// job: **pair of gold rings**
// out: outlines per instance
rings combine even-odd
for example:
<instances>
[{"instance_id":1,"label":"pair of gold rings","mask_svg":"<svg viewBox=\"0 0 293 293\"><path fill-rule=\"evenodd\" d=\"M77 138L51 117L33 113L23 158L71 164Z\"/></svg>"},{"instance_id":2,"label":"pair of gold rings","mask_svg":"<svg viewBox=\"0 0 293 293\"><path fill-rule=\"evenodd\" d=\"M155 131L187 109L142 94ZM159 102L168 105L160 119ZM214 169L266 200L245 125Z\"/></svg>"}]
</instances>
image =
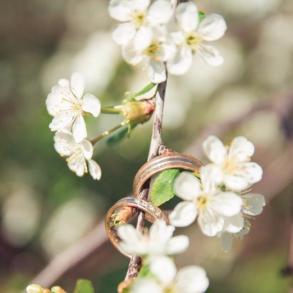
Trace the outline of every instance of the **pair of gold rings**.
<instances>
[{"instance_id":1,"label":"pair of gold rings","mask_svg":"<svg viewBox=\"0 0 293 293\"><path fill-rule=\"evenodd\" d=\"M168 217L163 211L149 202L141 198L142 192L151 178L162 171L169 169L177 169L195 172L198 172L201 165L200 161L189 155L182 154L167 150L162 154L145 163L138 171L135 176L133 184L133 196L124 197L114 204L107 213L105 220L105 227L109 238L112 243L121 253L130 258L131 256L124 252L119 245L120 240L117 234L117 229L120 225L128 223L138 212L144 212L146 220L152 223L157 220L163 220L168 223Z\"/></svg>"}]
</instances>

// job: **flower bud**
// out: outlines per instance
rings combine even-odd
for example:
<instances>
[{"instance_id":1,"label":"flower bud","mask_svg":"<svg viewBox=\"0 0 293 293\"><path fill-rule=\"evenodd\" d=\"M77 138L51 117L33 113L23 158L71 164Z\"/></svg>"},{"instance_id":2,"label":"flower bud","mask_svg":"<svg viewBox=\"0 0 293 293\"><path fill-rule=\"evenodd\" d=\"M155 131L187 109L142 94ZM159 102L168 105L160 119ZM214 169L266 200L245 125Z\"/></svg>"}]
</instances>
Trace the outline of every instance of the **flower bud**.
<instances>
[{"instance_id":1,"label":"flower bud","mask_svg":"<svg viewBox=\"0 0 293 293\"><path fill-rule=\"evenodd\" d=\"M28 293L43 293L43 289L40 285L34 284L30 284L32 285L27 286L26 291Z\"/></svg>"},{"instance_id":2,"label":"flower bud","mask_svg":"<svg viewBox=\"0 0 293 293\"><path fill-rule=\"evenodd\" d=\"M66 293L66 291L62 289L62 288L58 286L55 286L51 288L51 292L54 293Z\"/></svg>"},{"instance_id":3,"label":"flower bud","mask_svg":"<svg viewBox=\"0 0 293 293\"><path fill-rule=\"evenodd\" d=\"M148 121L151 117L151 116L155 109L155 102L152 100L142 100L140 101L131 101L127 102L123 105L116 106L116 109L120 110L121 114L124 116L125 120L129 122L132 125L134 125Z\"/></svg>"}]
</instances>

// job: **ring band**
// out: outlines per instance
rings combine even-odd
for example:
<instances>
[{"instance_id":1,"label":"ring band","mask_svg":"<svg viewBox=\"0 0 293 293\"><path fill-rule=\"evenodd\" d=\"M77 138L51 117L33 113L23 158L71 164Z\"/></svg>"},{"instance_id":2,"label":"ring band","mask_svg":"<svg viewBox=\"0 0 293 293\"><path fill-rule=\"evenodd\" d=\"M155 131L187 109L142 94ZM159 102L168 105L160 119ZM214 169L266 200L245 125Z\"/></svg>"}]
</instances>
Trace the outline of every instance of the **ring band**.
<instances>
[{"instance_id":1,"label":"ring band","mask_svg":"<svg viewBox=\"0 0 293 293\"><path fill-rule=\"evenodd\" d=\"M130 258L132 256L124 252L119 245L120 239L117 233L117 229L120 225L128 223L133 216L139 211L145 212L145 219L152 223L157 220L163 220L168 223L168 218L159 208L144 200L130 196L121 199L113 205L107 213L105 220L105 228L108 236L113 245L124 255Z\"/></svg>"},{"instance_id":2,"label":"ring band","mask_svg":"<svg viewBox=\"0 0 293 293\"><path fill-rule=\"evenodd\" d=\"M174 152L168 152L168 153L158 156L147 162L139 169L135 176L133 184L133 192L136 197L138 197L142 190L146 182L152 177L160 172L164 171L164 170L176 168L180 169L194 172L198 171L201 166L201 162L195 158L189 155L182 154Z\"/></svg>"}]
</instances>

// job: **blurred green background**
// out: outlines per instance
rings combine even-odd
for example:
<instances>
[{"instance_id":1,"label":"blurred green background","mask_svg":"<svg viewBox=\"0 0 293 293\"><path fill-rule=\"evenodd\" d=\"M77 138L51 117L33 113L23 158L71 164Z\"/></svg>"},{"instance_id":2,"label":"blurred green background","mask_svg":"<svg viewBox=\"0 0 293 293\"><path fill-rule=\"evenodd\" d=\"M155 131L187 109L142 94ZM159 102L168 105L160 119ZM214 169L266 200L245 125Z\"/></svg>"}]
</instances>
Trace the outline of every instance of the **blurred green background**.
<instances>
[{"instance_id":1,"label":"blurred green background","mask_svg":"<svg viewBox=\"0 0 293 293\"><path fill-rule=\"evenodd\" d=\"M30 0L22 1L11 0L0 2L0 128L1 132L0 153L0 292L7 293L19 292L51 261L85 236L101 222L108 208L117 200L131 192L132 179L140 165L146 160L151 131L151 123L138 127L127 140L111 148L103 142L96 147L95 157L102 167L103 175L101 182L93 181L89 176L79 178L69 171L66 164L53 149L53 136L48 127L51 119L46 111L45 100L50 88L60 77L68 78L73 71L81 72L86 78L87 90L95 94L107 105L118 103L122 100L125 91L138 90L148 82L145 74L141 68L131 68L122 61L119 49L111 39L110 31L116 26L107 13L107 1L97 0L52 0L48 1ZM197 263L207 268L211 281L209 292L242 293L277 293L288 292L291 279L282 277L281 271L288 263L288 256L292 206L293 176L292 125L293 109L292 105L293 51L293 0L202 0L196 2L201 10L220 13L226 18L228 25L227 35L217 44L225 58L225 65L213 69L197 58L187 76L170 78L167 91L167 102L164 120L164 140L168 146L179 151L186 150L202 159L200 148L201 139L211 132L217 132L227 143L234 135L245 135L255 143L257 148L255 160L263 165L266 173L263 182L254 189L272 198L261 216L254 220L251 232L242 242L237 240L231 253L223 253L217 239L208 239L202 236L194 225L186 230L192 239L192 246L177 262L178 266ZM93 281L97 292L115 292L117 284L123 279L127 266L127 260L118 254L108 242L54 282L71 290L77 277L89 278ZM119 121L119 117L103 115L97 121L88 119L90 136L112 127ZM88 246L81 244L81 251L86 250Z\"/></svg>"}]
</instances>

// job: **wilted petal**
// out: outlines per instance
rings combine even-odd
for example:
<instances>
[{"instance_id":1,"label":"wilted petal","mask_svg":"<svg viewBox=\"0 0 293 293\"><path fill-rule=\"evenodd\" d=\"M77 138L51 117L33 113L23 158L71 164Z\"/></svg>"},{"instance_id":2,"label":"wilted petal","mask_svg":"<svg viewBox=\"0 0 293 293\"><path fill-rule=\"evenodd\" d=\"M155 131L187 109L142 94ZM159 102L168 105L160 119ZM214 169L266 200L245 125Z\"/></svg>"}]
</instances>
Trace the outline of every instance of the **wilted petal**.
<instances>
[{"instance_id":1,"label":"wilted petal","mask_svg":"<svg viewBox=\"0 0 293 293\"><path fill-rule=\"evenodd\" d=\"M74 95L79 99L82 97L84 90L84 85L85 87L84 80L81 74L77 73L73 73L71 77L71 79L70 83L71 89Z\"/></svg>"},{"instance_id":2,"label":"wilted petal","mask_svg":"<svg viewBox=\"0 0 293 293\"><path fill-rule=\"evenodd\" d=\"M133 41L134 47L134 49L138 51L146 48L151 44L153 37L153 33L150 27L142 26L136 33Z\"/></svg>"},{"instance_id":3,"label":"wilted petal","mask_svg":"<svg viewBox=\"0 0 293 293\"><path fill-rule=\"evenodd\" d=\"M198 28L198 32L203 39L207 41L212 41L220 39L225 33L227 27L226 23L224 19L221 15L217 14L213 14L206 16L200 23Z\"/></svg>"},{"instance_id":4,"label":"wilted petal","mask_svg":"<svg viewBox=\"0 0 293 293\"><path fill-rule=\"evenodd\" d=\"M238 213L237 215L227 218L225 218L225 231L234 234L239 232L243 229L244 225L244 219L242 213Z\"/></svg>"},{"instance_id":5,"label":"wilted petal","mask_svg":"<svg viewBox=\"0 0 293 293\"><path fill-rule=\"evenodd\" d=\"M182 75L186 73L191 66L192 64L192 53L190 49L186 47L181 47L181 48L177 50L174 56L171 60L169 60L167 64L169 72L172 74L177 75Z\"/></svg>"},{"instance_id":6,"label":"wilted petal","mask_svg":"<svg viewBox=\"0 0 293 293\"><path fill-rule=\"evenodd\" d=\"M185 227L193 223L196 218L197 214L196 205L192 202L180 202L171 213L169 216L170 223L176 227Z\"/></svg>"},{"instance_id":7,"label":"wilted petal","mask_svg":"<svg viewBox=\"0 0 293 293\"><path fill-rule=\"evenodd\" d=\"M189 239L188 237L184 235L179 235L181 236L176 236L170 239L167 245L166 250L166 254L170 255L177 254L181 253L185 251L189 245Z\"/></svg>"},{"instance_id":8,"label":"wilted petal","mask_svg":"<svg viewBox=\"0 0 293 293\"><path fill-rule=\"evenodd\" d=\"M56 151L62 156L70 156L73 152L75 148L76 144L73 137L71 133L67 132L59 131L61 132L57 132L54 137L54 146Z\"/></svg>"},{"instance_id":9,"label":"wilted petal","mask_svg":"<svg viewBox=\"0 0 293 293\"><path fill-rule=\"evenodd\" d=\"M98 163L93 160L89 160L88 162L89 172L93 179L96 180L100 180L101 178L101 173L102 175L101 169Z\"/></svg>"},{"instance_id":10,"label":"wilted petal","mask_svg":"<svg viewBox=\"0 0 293 293\"><path fill-rule=\"evenodd\" d=\"M219 232L223 230L224 224L224 220L222 216L220 216L216 213L209 209L204 209L199 215L198 219L198 223L203 233L208 236L213 237L211 236L216 236Z\"/></svg>"},{"instance_id":11,"label":"wilted petal","mask_svg":"<svg viewBox=\"0 0 293 293\"><path fill-rule=\"evenodd\" d=\"M171 5L170 1L164 0L156 0L158 1L154 1L152 5L150 6L148 14L148 21L153 25L161 24L165 24L168 23L173 14L173 9Z\"/></svg>"},{"instance_id":12,"label":"wilted petal","mask_svg":"<svg viewBox=\"0 0 293 293\"><path fill-rule=\"evenodd\" d=\"M207 157L213 162L217 164L222 164L224 161L227 155L227 151L225 147L221 141L215 136L209 136L203 143L203 149Z\"/></svg>"},{"instance_id":13,"label":"wilted petal","mask_svg":"<svg viewBox=\"0 0 293 293\"><path fill-rule=\"evenodd\" d=\"M230 192L223 192L216 195L212 198L210 203L210 207L219 214L226 217L231 217L237 214L241 211L241 208L243 203L241 197L234 193Z\"/></svg>"},{"instance_id":14,"label":"wilted petal","mask_svg":"<svg viewBox=\"0 0 293 293\"><path fill-rule=\"evenodd\" d=\"M111 17L117 20L122 21L127 21L131 20L131 14L132 10L130 6L130 4L128 0L111 0L109 6L109 13Z\"/></svg>"},{"instance_id":15,"label":"wilted petal","mask_svg":"<svg viewBox=\"0 0 293 293\"><path fill-rule=\"evenodd\" d=\"M244 203L243 212L248 215L255 216L261 214L265 205L265 199L263 195L259 194L246 194L248 195L244 195L243 198Z\"/></svg>"},{"instance_id":16,"label":"wilted petal","mask_svg":"<svg viewBox=\"0 0 293 293\"><path fill-rule=\"evenodd\" d=\"M189 32L194 30L197 28L199 19L198 16L198 11L196 5L193 3L189 2L187 3L182 3L177 6L176 13L176 17L179 24L184 31Z\"/></svg>"},{"instance_id":17,"label":"wilted petal","mask_svg":"<svg viewBox=\"0 0 293 293\"><path fill-rule=\"evenodd\" d=\"M134 38L136 30L135 26L131 23L124 23L122 24L121 24L113 31L112 36L113 40L118 44L121 45L125 45L131 41Z\"/></svg>"},{"instance_id":18,"label":"wilted petal","mask_svg":"<svg viewBox=\"0 0 293 293\"><path fill-rule=\"evenodd\" d=\"M156 282L150 279L138 279L134 284L132 287L131 292L132 293L164 293L164 289Z\"/></svg>"},{"instance_id":19,"label":"wilted petal","mask_svg":"<svg viewBox=\"0 0 293 293\"><path fill-rule=\"evenodd\" d=\"M254 149L255 151L254 145L248 140L244 137L237 137L235 138L234 138L229 149L229 157L234 158L241 162L243 162L249 160L252 155L254 154Z\"/></svg>"},{"instance_id":20,"label":"wilted petal","mask_svg":"<svg viewBox=\"0 0 293 293\"><path fill-rule=\"evenodd\" d=\"M189 266L179 270L176 277L175 284L176 288L176 292L185 293L201 293L206 291L209 285L209 281L206 274L205 270L203 268L196 266Z\"/></svg>"},{"instance_id":21,"label":"wilted petal","mask_svg":"<svg viewBox=\"0 0 293 293\"><path fill-rule=\"evenodd\" d=\"M185 200L192 200L197 197L200 193L201 191L201 187L200 182L195 176L195 175L190 172L185 171L181 173L180 173L175 180L174 185L174 191L177 196Z\"/></svg>"},{"instance_id":22,"label":"wilted petal","mask_svg":"<svg viewBox=\"0 0 293 293\"><path fill-rule=\"evenodd\" d=\"M176 267L173 261L169 258L165 256L161 256L161 257L154 258L151 262L150 266L150 270L159 280L163 285L163 286L167 286L172 283L173 279L175 278L176 272ZM152 291L148 292L151 293L151 292Z\"/></svg>"},{"instance_id":23,"label":"wilted petal","mask_svg":"<svg viewBox=\"0 0 293 293\"><path fill-rule=\"evenodd\" d=\"M95 117L98 117L100 113L101 109L101 104L99 99L93 95L91 94L86 94L83 99L82 103L82 107L83 111L90 113Z\"/></svg>"},{"instance_id":24,"label":"wilted petal","mask_svg":"<svg viewBox=\"0 0 293 293\"><path fill-rule=\"evenodd\" d=\"M76 142L80 142L85 138L87 137L87 133L86 126L83 116L81 114L77 116L74 122L72 127L72 131L74 138Z\"/></svg>"},{"instance_id":25,"label":"wilted petal","mask_svg":"<svg viewBox=\"0 0 293 293\"><path fill-rule=\"evenodd\" d=\"M224 60L224 59L217 49L214 47L202 44L200 44L200 46L198 48L198 54L209 64L213 66L218 66L223 64Z\"/></svg>"},{"instance_id":26,"label":"wilted petal","mask_svg":"<svg viewBox=\"0 0 293 293\"><path fill-rule=\"evenodd\" d=\"M156 83L160 83L166 80L166 69L164 63L159 61L151 60L149 64L148 73L149 77L151 81L152 82L158 84Z\"/></svg>"}]
</instances>

